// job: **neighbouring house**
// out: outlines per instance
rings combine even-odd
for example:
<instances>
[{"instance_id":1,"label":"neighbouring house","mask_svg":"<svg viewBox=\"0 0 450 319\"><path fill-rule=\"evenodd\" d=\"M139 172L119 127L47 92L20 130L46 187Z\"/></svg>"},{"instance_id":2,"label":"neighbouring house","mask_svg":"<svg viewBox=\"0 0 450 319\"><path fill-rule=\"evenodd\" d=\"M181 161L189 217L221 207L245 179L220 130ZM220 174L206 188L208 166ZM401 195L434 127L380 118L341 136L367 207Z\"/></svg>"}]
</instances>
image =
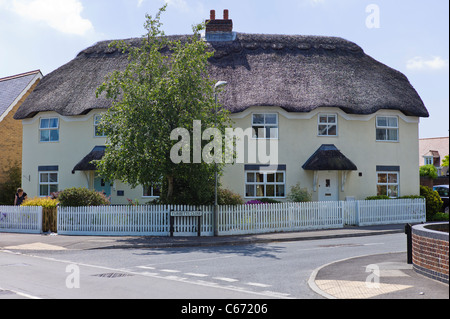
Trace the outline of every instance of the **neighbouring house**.
<instances>
[{"instance_id":1,"label":"neighbouring house","mask_svg":"<svg viewBox=\"0 0 450 319\"><path fill-rule=\"evenodd\" d=\"M421 166L431 164L435 166L437 170L439 176L446 176L448 173L448 167L442 167L442 161L445 156L449 155L449 137L436 137L434 138L425 138L419 139L419 165Z\"/></svg>"},{"instance_id":2,"label":"neighbouring house","mask_svg":"<svg viewBox=\"0 0 450 319\"><path fill-rule=\"evenodd\" d=\"M34 89L42 78L42 73L38 70L29 72L6 77L0 79L0 168L0 184L6 179L6 174L11 167L15 165L20 167L22 162L22 127L21 123L12 119L15 113L24 101Z\"/></svg>"},{"instance_id":3,"label":"neighbouring house","mask_svg":"<svg viewBox=\"0 0 450 319\"><path fill-rule=\"evenodd\" d=\"M357 44L337 37L315 36L249 34L234 32L226 10L224 19L216 19L213 11L204 36L214 54L210 61L210 78L229 83L219 94L220 103L230 110L235 128L252 128L249 138L245 140L246 150L251 142L276 142L278 149L277 163L269 165L259 157L255 162L249 155L244 162L226 166L221 181L222 186L240 194L246 201L263 197L285 201L292 186L299 184L311 192L314 200L322 201L359 199L378 194L392 197L419 194L419 157L418 132L419 118L430 116L419 95L403 74L371 58ZM117 49L108 47L109 41L103 41L82 51L70 62L44 77L39 85L17 112L15 118L22 121L24 138L23 167L23 186L31 196L48 196L51 192L74 186L84 186L110 194L113 204L126 203L127 198L145 201L159 195L158 190L147 187L131 188L118 181L107 182L96 174L95 167L89 161L103 157L107 139L96 127L101 115L110 105L110 101L95 96L95 90L113 70L123 68L128 59ZM128 44L139 45L141 39L127 39ZM171 36L172 39L184 40L187 36Z\"/></svg>"}]
</instances>

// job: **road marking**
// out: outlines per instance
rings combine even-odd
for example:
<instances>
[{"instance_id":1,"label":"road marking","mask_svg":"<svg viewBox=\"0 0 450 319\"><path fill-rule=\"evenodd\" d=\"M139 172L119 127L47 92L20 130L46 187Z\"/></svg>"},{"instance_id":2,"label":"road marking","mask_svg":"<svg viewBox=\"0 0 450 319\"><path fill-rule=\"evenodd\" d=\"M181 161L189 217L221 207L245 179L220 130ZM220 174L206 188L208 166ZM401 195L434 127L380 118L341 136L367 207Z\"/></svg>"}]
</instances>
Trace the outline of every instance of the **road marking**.
<instances>
[{"instance_id":1,"label":"road marking","mask_svg":"<svg viewBox=\"0 0 450 319\"><path fill-rule=\"evenodd\" d=\"M0 291L8 291L20 296L31 299L42 299L42 298L28 294L12 290L8 289L4 289L0 287Z\"/></svg>"},{"instance_id":2,"label":"road marking","mask_svg":"<svg viewBox=\"0 0 450 319\"><path fill-rule=\"evenodd\" d=\"M144 266L137 266L137 268L145 269L154 270L156 269L154 267Z\"/></svg>"},{"instance_id":3,"label":"road marking","mask_svg":"<svg viewBox=\"0 0 450 319\"><path fill-rule=\"evenodd\" d=\"M217 257L198 259L185 260L177 261L173 261L161 263L148 264L153 266L158 265L163 265L181 263L189 263L201 261L207 261L221 259L225 259L235 257L235 255L227 255L223 256Z\"/></svg>"},{"instance_id":4,"label":"road marking","mask_svg":"<svg viewBox=\"0 0 450 319\"><path fill-rule=\"evenodd\" d=\"M271 287L271 285L270 285L259 283L247 282L249 283L245 283L248 285L257 287L266 288Z\"/></svg>"},{"instance_id":5,"label":"road marking","mask_svg":"<svg viewBox=\"0 0 450 319\"><path fill-rule=\"evenodd\" d=\"M224 281L229 282L236 282L239 280L230 278L222 277L213 277L213 279Z\"/></svg>"},{"instance_id":6,"label":"road marking","mask_svg":"<svg viewBox=\"0 0 450 319\"><path fill-rule=\"evenodd\" d=\"M268 295L271 296L281 298L289 298L290 294L277 292L271 291L263 291L263 293Z\"/></svg>"},{"instance_id":7,"label":"road marking","mask_svg":"<svg viewBox=\"0 0 450 319\"><path fill-rule=\"evenodd\" d=\"M207 277L209 276L205 274L193 273L184 273L185 275L197 277Z\"/></svg>"},{"instance_id":8,"label":"road marking","mask_svg":"<svg viewBox=\"0 0 450 319\"><path fill-rule=\"evenodd\" d=\"M177 270L166 269L162 269L159 271L170 273L178 273L181 271Z\"/></svg>"}]
</instances>

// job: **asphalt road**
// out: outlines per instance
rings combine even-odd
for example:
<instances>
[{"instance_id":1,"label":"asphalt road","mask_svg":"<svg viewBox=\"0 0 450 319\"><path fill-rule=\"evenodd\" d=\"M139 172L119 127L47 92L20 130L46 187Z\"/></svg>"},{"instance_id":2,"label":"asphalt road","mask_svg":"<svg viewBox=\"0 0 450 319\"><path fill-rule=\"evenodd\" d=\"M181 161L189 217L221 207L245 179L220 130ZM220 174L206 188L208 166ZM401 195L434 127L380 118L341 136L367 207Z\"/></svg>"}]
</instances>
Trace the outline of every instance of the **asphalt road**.
<instances>
[{"instance_id":1,"label":"asphalt road","mask_svg":"<svg viewBox=\"0 0 450 319\"><path fill-rule=\"evenodd\" d=\"M406 251L406 242L404 233L387 235L318 240L232 246L167 248L163 249L126 249L39 251L28 250L14 251L0 251L0 299L28 298L59 299L129 298L138 299L260 299L276 298L283 299L323 299L308 286L308 280L314 270L322 265L347 258L365 255Z\"/></svg>"}]
</instances>

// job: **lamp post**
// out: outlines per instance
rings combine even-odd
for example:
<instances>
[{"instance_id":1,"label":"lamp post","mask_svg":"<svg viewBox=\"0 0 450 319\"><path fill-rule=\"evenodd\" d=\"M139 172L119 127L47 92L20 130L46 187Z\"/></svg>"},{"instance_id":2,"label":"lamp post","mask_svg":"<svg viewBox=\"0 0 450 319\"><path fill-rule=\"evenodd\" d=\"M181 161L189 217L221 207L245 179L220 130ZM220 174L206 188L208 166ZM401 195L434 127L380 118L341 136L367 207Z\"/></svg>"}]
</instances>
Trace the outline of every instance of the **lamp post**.
<instances>
[{"instance_id":1,"label":"lamp post","mask_svg":"<svg viewBox=\"0 0 450 319\"><path fill-rule=\"evenodd\" d=\"M218 236L218 180L217 167L217 163L215 159L214 163L215 171L215 190L214 211L213 220L214 230L214 236ZM215 85L213 90L215 99L215 127L217 127L217 94L216 89L223 86L226 86L228 83L224 81L218 81Z\"/></svg>"}]
</instances>

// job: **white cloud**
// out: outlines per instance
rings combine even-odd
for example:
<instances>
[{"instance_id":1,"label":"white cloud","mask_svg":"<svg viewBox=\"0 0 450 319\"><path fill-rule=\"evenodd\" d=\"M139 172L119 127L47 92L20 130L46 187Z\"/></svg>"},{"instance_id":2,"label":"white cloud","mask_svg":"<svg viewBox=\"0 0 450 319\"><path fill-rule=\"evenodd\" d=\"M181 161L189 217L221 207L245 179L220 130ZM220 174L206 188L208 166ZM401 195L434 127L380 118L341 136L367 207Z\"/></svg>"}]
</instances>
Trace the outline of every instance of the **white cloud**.
<instances>
[{"instance_id":1,"label":"white cloud","mask_svg":"<svg viewBox=\"0 0 450 319\"><path fill-rule=\"evenodd\" d=\"M449 64L449 60L447 59L443 59L442 57L436 56L431 59L428 59L418 56L408 60L406 64L407 69L412 70L438 70L448 68Z\"/></svg>"},{"instance_id":2,"label":"white cloud","mask_svg":"<svg viewBox=\"0 0 450 319\"><path fill-rule=\"evenodd\" d=\"M93 30L93 25L89 20L81 17L81 13L83 10L83 4L78 0L13 0L11 7L12 11L27 19L44 22L53 28L63 33L79 35L85 35L88 31Z\"/></svg>"},{"instance_id":3,"label":"white cloud","mask_svg":"<svg viewBox=\"0 0 450 319\"><path fill-rule=\"evenodd\" d=\"M186 1L187 0L165 0L163 1L169 5L167 6L172 6L182 10L187 11L189 10L189 6Z\"/></svg>"}]
</instances>

